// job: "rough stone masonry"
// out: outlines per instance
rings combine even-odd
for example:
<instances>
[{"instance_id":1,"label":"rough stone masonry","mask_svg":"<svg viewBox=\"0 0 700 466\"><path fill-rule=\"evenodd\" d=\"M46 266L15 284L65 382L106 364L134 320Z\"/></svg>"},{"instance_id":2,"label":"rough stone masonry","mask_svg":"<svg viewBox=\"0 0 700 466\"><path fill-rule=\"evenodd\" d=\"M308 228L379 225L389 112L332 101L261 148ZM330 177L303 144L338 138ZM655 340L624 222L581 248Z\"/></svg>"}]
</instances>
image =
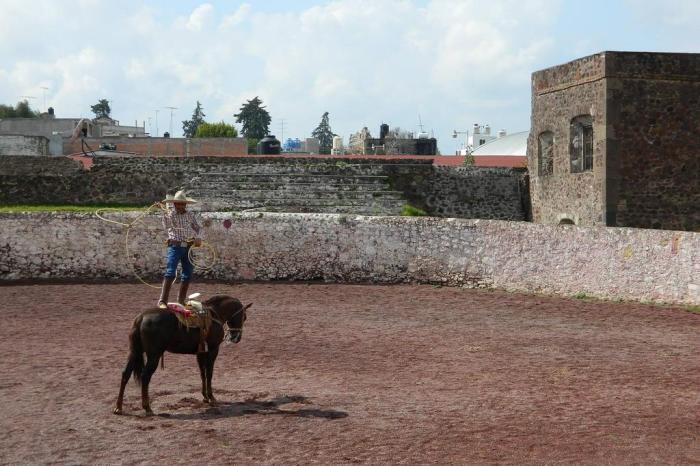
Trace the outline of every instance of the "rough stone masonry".
<instances>
[{"instance_id":1,"label":"rough stone masonry","mask_svg":"<svg viewBox=\"0 0 700 466\"><path fill-rule=\"evenodd\" d=\"M700 304L700 233L622 228L559 226L488 220L444 219L432 217L370 217L349 215L209 212L202 214L206 241L217 249L218 259L212 269L203 273L203 277L220 280L310 280L387 283L414 282L570 295L584 295L604 298L688 304ZM164 253L162 228L157 215L150 216L130 230L129 255L125 251L125 229L118 225L104 222L92 214L23 213L0 213L0 280L39 279L135 279L132 266L145 277L160 277ZM112 218L126 223L138 214L114 214Z\"/></svg>"}]
</instances>

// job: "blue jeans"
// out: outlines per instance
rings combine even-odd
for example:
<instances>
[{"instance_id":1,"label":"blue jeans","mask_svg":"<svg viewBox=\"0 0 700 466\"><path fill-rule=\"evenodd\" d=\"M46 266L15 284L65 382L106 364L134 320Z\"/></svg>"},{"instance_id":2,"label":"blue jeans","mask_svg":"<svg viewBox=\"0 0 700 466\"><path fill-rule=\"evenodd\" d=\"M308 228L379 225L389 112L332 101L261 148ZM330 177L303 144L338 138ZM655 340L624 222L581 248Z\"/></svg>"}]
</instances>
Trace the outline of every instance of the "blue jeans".
<instances>
[{"instance_id":1,"label":"blue jeans","mask_svg":"<svg viewBox=\"0 0 700 466\"><path fill-rule=\"evenodd\" d=\"M192 274L193 266L188 257L189 247L169 246L167 247L166 266L166 271L164 277L171 278L175 278L178 263L182 263L181 281L190 281Z\"/></svg>"}]
</instances>

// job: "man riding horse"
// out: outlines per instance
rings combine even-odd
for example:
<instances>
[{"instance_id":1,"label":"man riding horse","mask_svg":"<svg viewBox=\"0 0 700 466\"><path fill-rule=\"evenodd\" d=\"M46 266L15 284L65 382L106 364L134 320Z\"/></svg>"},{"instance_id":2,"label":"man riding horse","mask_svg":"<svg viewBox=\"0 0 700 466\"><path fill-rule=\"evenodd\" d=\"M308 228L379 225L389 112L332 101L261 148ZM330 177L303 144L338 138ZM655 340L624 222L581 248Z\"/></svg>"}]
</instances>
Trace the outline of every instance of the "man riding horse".
<instances>
[{"instance_id":1,"label":"man riding horse","mask_svg":"<svg viewBox=\"0 0 700 466\"><path fill-rule=\"evenodd\" d=\"M163 211L162 223L168 234L167 245L166 268L158 303L158 307L162 309L166 308L170 289L175 279L178 264L181 263L181 282L178 297L178 302L184 305L192 275L193 266L189 258L189 253L191 246L201 246L201 234L202 229L194 213L187 211L187 205L197 201L187 197L184 191L180 190L172 197L168 197L163 201L167 207Z\"/></svg>"}]
</instances>

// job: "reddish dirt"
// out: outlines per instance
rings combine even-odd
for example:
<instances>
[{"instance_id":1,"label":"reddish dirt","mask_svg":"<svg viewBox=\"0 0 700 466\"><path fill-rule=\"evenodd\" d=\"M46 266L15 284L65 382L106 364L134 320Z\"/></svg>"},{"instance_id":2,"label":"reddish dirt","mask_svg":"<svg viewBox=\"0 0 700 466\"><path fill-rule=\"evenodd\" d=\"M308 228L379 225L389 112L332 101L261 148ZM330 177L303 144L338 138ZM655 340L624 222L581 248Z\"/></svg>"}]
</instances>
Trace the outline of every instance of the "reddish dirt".
<instances>
[{"instance_id":1,"label":"reddish dirt","mask_svg":"<svg viewBox=\"0 0 700 466\"><path fill-rule=\"evenodd\" d=\"M243 284L232 287L208 284L193 287L209 296L219 289L254 303L240 344L223 347L216 368L213 387L221 405L212 408L202 403L195 357L166 354L165 371L157 370L150 389L155 416L144 416L135 384L128 384L124 416L112 415L120 374L127 355L127 334L133 318L158 292L141 285L48 285L0 287L0 375L0 463L112 464L117 463L277 464L420 463L681 464L700 463L700 315L679 309L425 286L370 286L281 284Z\"/></svg>"}]
</instances>

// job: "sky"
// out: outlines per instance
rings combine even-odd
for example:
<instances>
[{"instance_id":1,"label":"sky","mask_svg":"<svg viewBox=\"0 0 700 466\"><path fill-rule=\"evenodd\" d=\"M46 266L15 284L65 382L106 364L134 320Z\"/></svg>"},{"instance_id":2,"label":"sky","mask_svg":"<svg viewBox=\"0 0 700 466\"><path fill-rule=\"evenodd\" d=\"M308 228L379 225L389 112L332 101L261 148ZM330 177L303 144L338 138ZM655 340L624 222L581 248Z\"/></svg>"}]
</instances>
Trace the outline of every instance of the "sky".
<instances>
[{"instance_id":1,"label":"sky","mask_svg":"<svg viewBox=\"0 0 700 466\"><path fill-rule=\"evenodd\" d=\"M102 98L109 99L113 117L125 125L144 124L152 135L170 130L172 106L172 136L182 136L182 121L190 118L198 100L202 103L207 121L223 121L235 125L234 115L247 100L260 96L272 118L270 132L281 138L307 138L328 111L332 130L347 142L348 136L366 126L377 137L380 123L417 132L421 121L424 131L435 135L442 154L454 154L466 136L452 137L454 131L465 132L477 123L512 132L529 130L531 72L606 50L700 53L700 0L479 0L192 1L0 0L0 103L13 104L27 96L32 107L41 110L53 105L57 117L93 117L89 107Z\"/></svg>"}]
</instances>

